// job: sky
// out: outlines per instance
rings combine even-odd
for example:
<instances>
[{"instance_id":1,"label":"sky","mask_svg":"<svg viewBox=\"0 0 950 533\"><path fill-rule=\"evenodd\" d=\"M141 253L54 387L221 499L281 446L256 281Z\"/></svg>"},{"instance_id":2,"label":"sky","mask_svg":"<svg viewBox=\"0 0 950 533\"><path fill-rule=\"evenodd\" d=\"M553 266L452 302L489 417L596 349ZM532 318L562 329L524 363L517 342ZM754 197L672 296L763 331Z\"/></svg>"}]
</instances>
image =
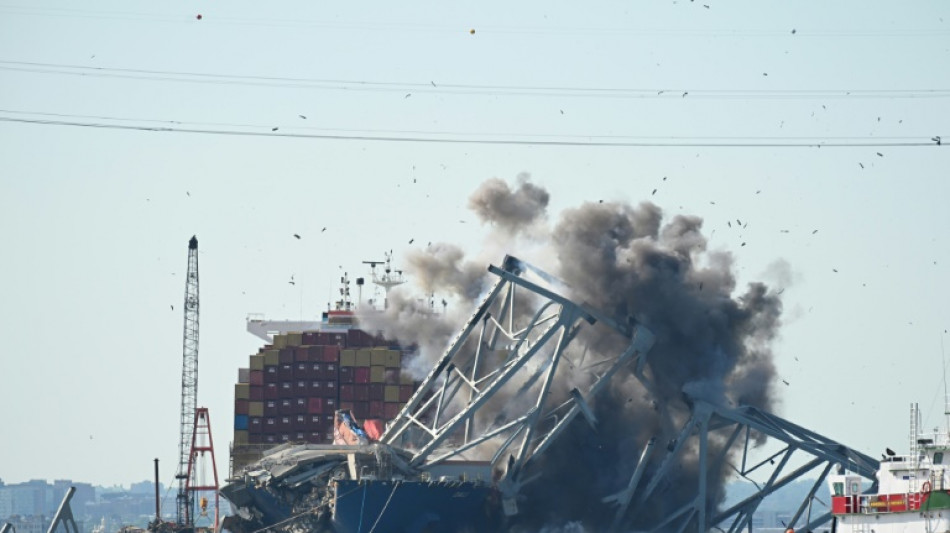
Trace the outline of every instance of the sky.
<instances>
[{"instance_id":1,"label":"sky","mask_svg":"<svg viewBox=\"0 0 950 533\"><path fill-rule=\"evenodd\" d=\"M407 251L436 241L480 250L490 233L467 207L469 195L488 178L514 182L524 172L551 194L550 216L588 201L654 202L667 217L685 213L702 217L710 249L732 252L741 285L760 280L783 289L783 327L773 346L780 379L778 415L872 455L908 446L909 404L919 402L927 428L942 424L948 309L950 150L934 138L950 138L950 5L944 2L801 2L684 0L643 3L493 2L192 2L0 0L0 220L4 258L0 265L0 329L7 347L0 361L0 479L9 484L34 479L70 479L108 486L151 479L153 458L160 458L163 482L170 486L177 467L184 287L188 239L198 236L201 305L198 404L209 408L220 477L226 478L237 372L262 343L244 329L249 313L277 319L316 318L335 295L340 274L367 276L364 260L380 260L392 249L396 266Z\"/></svg>"}]
</instances>

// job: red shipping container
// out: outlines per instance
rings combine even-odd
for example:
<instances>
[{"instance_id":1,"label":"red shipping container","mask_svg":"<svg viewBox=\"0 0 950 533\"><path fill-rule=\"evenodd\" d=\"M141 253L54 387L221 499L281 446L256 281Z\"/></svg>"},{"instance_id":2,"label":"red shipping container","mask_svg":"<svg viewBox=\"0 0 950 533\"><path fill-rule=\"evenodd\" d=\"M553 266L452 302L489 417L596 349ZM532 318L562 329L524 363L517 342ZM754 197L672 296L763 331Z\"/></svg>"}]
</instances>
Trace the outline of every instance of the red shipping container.
<instances>
[{"instance_id":1,"label":"red shipping container","mask_svg":"<svg viewBox=\"0 0 950 533\"><path fill-rule=\"evenodd\" d=\"M387 420L391 420L397 417L401 409L401 404L397 403L388 402L384 404L384 418Z\"/></svg>"},{"instance_id":2,"label":"red shipping container","mask_svg":"<svg viewBox=\"0 0 950 533\"><path fill-rule=\"evenodd\" d=\"M310 377L313 379L323 379L323 373L325 363L319 362L310 363L311 367L311 372Z\"/></svg>"},{"instance_id":3,"label":"red shipping container","mask_svg":"<svg viewBox=\"0 0 950 533\"><path fill-rule=\"evenodd\" d=\"M266 365L263 372L264 374L263 379L265 384L268 383L274 383L278 382L277 371L277 367L273 365Z\"/></svg>"},{"instance_id":4,"label":"red shipping container","mask_svg":"<svg viewBox=\"0 0 950 533\"><path fill-rule=\"evenodd\" d=\"M324 398L325 413L331 413L335 412L337 403L337 398Z\"/></svg>"},{"instance_id":5,"label":"red shipping container","mask_svg":"<svg viewBox=\"0 0 950 533\"><path fill-rule=\"evenodd\" d=\"M236 399L235 402L234 414L247 415L249 407L249 401L245 399Z\"/></svg>"},{"instance_id":6,"label":"red shipping container","mask_svg":"<svg viewBox=\"0 0 950 533\"><path fill-rule=\"evenodd\" d=\"M323 350L322 346L315 345L313 346L308 346L308 360L311 362L318 362L322 360L322 356Z\"/></svg>"},{"instance_id":7,"label":"red shipping container","mask_svg":"<svg viewBox=\"0 0 950 533\"><path fill-rule=\"evenodd\" d=\"M294 362L294 348L284 348L279 350L278 361L282 364L288 364Z\"/></svg>"},{"instance_id":8,"label":"red shipping container","mask_svg":"<svg viewBox=\"0 0 950 533\"><path fill-rule=\"evenodd\" d=\"M384 415L384 402L380 401L369 401L369 408L367 418L382 418Z\"/></svg>"},{"instance_id":9,"label":"red shipping container","mask_svg":"<svg viewBox=\"0 0 950 533\"><path fill-rule=\"evenodd\" d=\"M355 405L353 401L343 401L341 398L341 401L339 405L339 409L345 411L352 411Z\"/></svg>"},{"instance_id":10,"label":"red shipping container","mask_svg":"<svg viewBox=\"0 0 950 533\"><path fill-rule=\"evenodd\" d=\"M385 401L385 389L386 385L383 383L370 383L369 386L369 392L368 399L371 401Z\"/></svg>"},{"instance_id":11,"label":"red shipping container","mask_svg":"<svg viewBox=\"0 0 950 533\"><path fill-rule=\"evenodd\" d=\"M277 399L279 395L278 392L278 385L275 383L266 383L264 390L264 399Z\"/></svg>"},{"instance_id":12,"label":"red shipping container","mask_svg":"<svg viewBox=\"0 0 950 533\"><path fill-rule=\"evenodd\" d=\"M334 381L325 381L321 383L323 388L322 393L322 397L327 398L336 398L338 394L337 387L337 383Z\"/></svg>"},{"instance_id":13,"label":"red shipping container","mask_svg":"<svg viewBox=\"0 0 950 533\"><path fill-rule=\"evenodd\" d=\"M340 350L339 346L333 345L323 346L322 361L330 363L338 363L340 356Z\"/></svg>"},{"instance_id":14,"label":"red shipping container","mask_svg":"<svg viewBox=\"0 0 950 533\"><path fill-rule=\"evenodd\" d=\"M253 386L262 386L264 382L264 372L261 370L251 370L249 373L249 383Z\"/></svg>"},{"instance_id":15,"label":"red shipping container","mask_svg":"<svg viewBox=\"0 0 950 533\"><path fill-rule=\"evenodd\" d=\"M323 375L324 379L328 380L337 381L339 378L339 367L337 363L325 363Z\"/></svg>"},{"instance_id":16,"label":"red shipping container","mask_svg":"<svg viewBox=\"0 0 950 533\"><path fill-rule=\"evenodd\" d=\"M310 367L310 363L299 362L294 364L294 369L293 373L294 379L308 379L312 378L312 372Z\"/></svg>"},{"instance_id":17,"label":"red shipping container","mask_svg":"<svg viewBox=\"0 0 950 533\"><path fill-rule=\"evenodd\" d=\"M354 367L344 367L340 366L339 369L339 383L355 383Z\"/></svg>"},{"instance_id":18,"label":"red shipping container","mask_svg":"<svg viewBox=\"0 0 950 533\"><path fill-rule=\"evenodd\" d=\"M293 413L298 414L303 414L307 413L308 402L308 398L297 398L293 400L295 403L293 407Z\"/></svg>"},{"instance_id":19,"label":"red shipping container","mask_svg":"<svg viewBox=\"0 0 950 533\"><path fill-rule=\"evenodd\" d=\"M339 397L342 402L351 402L355 400L354 384L340 384L339 391Z\"/></svg>"},{"instance_id":20,"label":"red shipping container","mask_svg":"<svg viewBox=\"0 0 950 533\"><path fill-rule=\"evenodd\" d=\"M263 386L259 385L251 385L249 388L249 399L255 401L262 401L264 397L264 390Z\"/></svg>"},{"instance_id":21,"label":"red shipping container","mask_svg":"<svg viewBox=\"0 0 950 533\"><path fill-rule=\"evenodd\" d=\"M358 384L368 384L370 381L370 367L354 367L354 382Z\"/></svg>"},{"instance_id":22,"label":"red shipping container","mask_svg":"<svg viewBox=\"0 0 950 533\"><path fill-rule=\"evenodd\" d=\"M309 346L301 346L294 349L294 362L305 362L310 361L309 352Z\"/></svg>"},{"instance_id":23,"label":"red shipping container","mask_svg":"<svg viewBox=\"0 0 950 533\"><path fill-rule=\"evenodd\" d=\"M361 402L365 402L369 400L369 384L354 384L354 397L355 401Z\"/></svg>"},{"instance_id":24,"label":"red shipping container","mask_svg":"<svg viewBox=\"0 0 950 533\"><path fill-rule=\"evenodd\" d=\"M316 332L302 332L302 344L307 346L311 345L320 344L316 341L318 333Z\"/></svg>"},{"instance_id":25,"label":"red shipping container","mask_svg":"<svg viewBox=\"0 0 950 533\"><path fill-rule=\"evenodd\" d=\"M264 403L264 416L273 416L278 414L278 400L266 400Z\"/></svg>"},{"instance_id":26,"label":"red shipping container","mask_svg":"<svg viewBox=\"0 0 950 533\"><path fill-rule=\"evenodd\" d=\"M346 346L351 347L362 347L367 346L368 338L369 337L366 333L361 330L355 329L350 329L347 333L347 339Z\"/></svg>"},{"instance_id":27,"label":"red shipping container","mask_svg":"<svg viewBox=\"0 0 950 533\"><path fill-rule=\"evenodd\" d=\"M409 401L414 391L414 387L411 385L401 385L399 389L399 402L405 403Z\"/></svg>"}]
</instances>

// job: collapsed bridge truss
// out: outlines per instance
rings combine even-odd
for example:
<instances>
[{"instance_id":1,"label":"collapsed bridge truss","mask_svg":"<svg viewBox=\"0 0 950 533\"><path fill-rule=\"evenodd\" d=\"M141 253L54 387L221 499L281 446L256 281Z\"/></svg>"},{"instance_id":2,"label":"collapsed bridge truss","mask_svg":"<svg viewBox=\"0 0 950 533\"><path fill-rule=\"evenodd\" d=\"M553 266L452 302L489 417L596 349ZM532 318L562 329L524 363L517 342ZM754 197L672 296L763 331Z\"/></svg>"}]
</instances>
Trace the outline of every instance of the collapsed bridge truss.
<instances>
[{"instance_id":1,"label":"collapsed bridge truss","mask_svg":"<svg viewBox=\"0 0 950 533\"><path fill-rule=\"evenodd\" d=\"M516 501L521 488L539 475L532 471L533 459L543 453L578 415L596 429L597 421L590 404L621 369L629 368L649 392L652 388L644 369L654 337L650 330L630 319L620 323L557 293L559 282L519 259L507 255L501 267L488 267L497 280L382 437L382 443L410 451L409 468L424 471L443 462L476 458L488 460L498 473L495 484L501 494L505 515L518 514ZM751 531L753 514L764 498L792 482L817 475L817 479L788 526L810 529L828 521L827 512L812 516L812 503L831 468L847 469L874 482L877 460L780 418L751 407L728 408L685 396L690 416L675 435L657 435L647 443L624 491L604 497L603 502L616 504L613 531L623 531L652 496L663 493L665 478L691 450L699 450L699 473L695 499L645 531ZM709 503L708 473L721 470L728 465L738 477L766 479L754 495L726 509L717 509ZM598 322L626 339L626 348L610 358L596 359L572 343L582 329ZM588 378L575 384L556 382L561 364L584 370ZM780 450L757 462L752 459L762 436L779 445ZM653 458L657 441L670 442L666 455ZM711 457L709 438L726 443ZM738 465L729 463L738 456Z\"/></svg>"}]
</instances>

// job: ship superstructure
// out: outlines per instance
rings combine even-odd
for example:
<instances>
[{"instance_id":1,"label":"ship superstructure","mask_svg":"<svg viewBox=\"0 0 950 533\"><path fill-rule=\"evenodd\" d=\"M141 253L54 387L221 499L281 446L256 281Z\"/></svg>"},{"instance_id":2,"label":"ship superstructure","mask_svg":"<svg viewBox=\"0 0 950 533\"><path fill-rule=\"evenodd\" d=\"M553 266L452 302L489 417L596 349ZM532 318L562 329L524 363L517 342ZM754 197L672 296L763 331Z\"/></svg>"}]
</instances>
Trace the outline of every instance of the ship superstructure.
<instances>
[{"instance_id":1,"label":"ship superstructure","mask_svg":"<svg viewBox=\"0 0 950 533\"><path fill-rule=\"evenodd\" d=\"M888 448L881 460L876 482L866 487L860 476L845 473L829 476L828 482L832 497L832 511L838 533L861 533L873 530L877 533L926 533L950 531L950 474L950 435L945 431L935 430L928 434L919 433L920 417L918 405L913 403L910 410L910 435L909 452L902 456Z\"/></svg>"}]
</instances>

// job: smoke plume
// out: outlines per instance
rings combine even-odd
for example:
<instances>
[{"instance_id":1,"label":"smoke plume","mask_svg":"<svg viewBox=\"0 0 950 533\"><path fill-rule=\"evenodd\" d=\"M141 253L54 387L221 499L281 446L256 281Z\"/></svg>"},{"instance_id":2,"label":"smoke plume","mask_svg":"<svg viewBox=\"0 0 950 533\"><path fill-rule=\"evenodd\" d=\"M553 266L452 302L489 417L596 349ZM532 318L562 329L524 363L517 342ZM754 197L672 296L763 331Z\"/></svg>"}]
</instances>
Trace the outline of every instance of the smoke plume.
<instances>
[{"instance_id":1,"label":"smoke plume","mask_svg":"<svg viewBox=\"0 0 950 533\"><path fill-rule=\"evenodd\" d=\"M595 399L593 407L600 423L596 432L577 420L532 467L543 474L541 479L525 486L519 521L528 528L577 526L602 531L613 517L612 509L600 502L602 497L625 487L645 443L651 438L668 439L690 414L683 394L722 405L749 405L767 410L772 407L775 372L770 347L780 326L782 306L776 292L761 282L738 288L731 253L707 249L702 217L681 215L666 219L660 207L648 201L635 206L624 202L585 203L562 212L552 222L547 212L549 193L522 174L513 188L497 178L486 181L470 197L469 206L496 235L505 235L506 252L525 259L563 280L573 301L582 302L622 323L639 322L656 334L656 342L647 356L650 390L631 374L615 376L608 391ZM440 244L407 255L407 273L424 291L451 295L456 313L437 316L400 298L374 324L388 337L420 346L416 370L429 368L492 282L485 269L489 261L498 264L502 256L484 257L478 250L471 261L457 245ZM686 459L671 474L645 510L628 525L647 524L694 497L698 465ZM592 353L616 357L630 340L589 329L574 342L585 344ZM710 472L711 481L719 486L710 491L711 506L723 498L722 486L729 472ZM570 364L559 368L559 379L572 383L585 381ZM724 445L714 439L709 442L713 454ZM662 454L655 452L650 469Z\"/></svg>"}]
</instances>

